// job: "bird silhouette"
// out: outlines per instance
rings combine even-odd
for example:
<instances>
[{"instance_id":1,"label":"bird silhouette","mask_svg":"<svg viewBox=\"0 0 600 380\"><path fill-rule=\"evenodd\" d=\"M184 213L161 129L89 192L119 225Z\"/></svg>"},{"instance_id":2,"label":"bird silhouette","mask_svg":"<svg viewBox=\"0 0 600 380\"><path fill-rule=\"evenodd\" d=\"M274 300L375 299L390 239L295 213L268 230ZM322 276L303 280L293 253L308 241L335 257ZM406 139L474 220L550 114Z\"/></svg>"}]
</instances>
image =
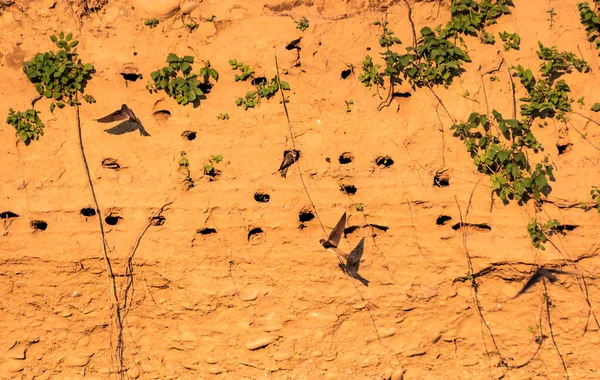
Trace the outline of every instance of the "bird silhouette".
<instances>
[{"instance_id":1,"label":"bird silhouette","mask_svg":"<svg viewBox=\"0 0 600 380\"><path fill-rule=\"evenodd\" d=\"M283 160L278 170L281 172L281 176L285 179L289 167L299 159L300 155L300 151L298 150L285 150Z\"/></svg>"},{"instance_id":2,"label":"bird silhouette","mask_svg":"<svg viewBox=\"0 0 600 380\"><path fill-rule=\"evenodd\" d=\"M341 270L349 276L361 282L364 285L368 287L369 281L361 276L358 272L360 266L360 262L364 251L364 236L350 253L347 257L346 264L338 264Z\"/></svg>"},{"instance_id":3,"label":"bird silhouette","mask_svg":"<svg viewBox=\"0 0 600 380\"><path fill-rule=\"evenodd\" d=\"M545 278L551 283L554 283L559 279L555 276L558 274L573 274L569 272L541 267L539 267L530 278L520 291L512 298L515 299L521 295L538 282Z\"/></svg>"},{"instance_id":4,"label":"bird silhouette","mask_svg":"<svg viewBox=\"0 0 600 380\"><path fill-rule=\"evenodd\" d=\"M339 256L347 260L349 256L338 248L339 243L342 235L345 228L346 220L346 212L345 212L330 233L327 240L323 239L319 241L322 246L330 251L335 253Z\"/></svg>"},{"instance_id":5,"label":"bird silhouette","mask_svg":"<svg viewBox=\"0 0 600 380\"><path fill-rule=\"evenodd\" d=\"M137 130L139 130L140 135L145 136L150 136L150 134L146 131L141 122L130 108L124 103L119 110L115 111L108 115L95 120L101 123L109 123L117 121L124 121L124 122L114 127L104 130L110 134L119 135Z\"/></svg>"}]
</instances>

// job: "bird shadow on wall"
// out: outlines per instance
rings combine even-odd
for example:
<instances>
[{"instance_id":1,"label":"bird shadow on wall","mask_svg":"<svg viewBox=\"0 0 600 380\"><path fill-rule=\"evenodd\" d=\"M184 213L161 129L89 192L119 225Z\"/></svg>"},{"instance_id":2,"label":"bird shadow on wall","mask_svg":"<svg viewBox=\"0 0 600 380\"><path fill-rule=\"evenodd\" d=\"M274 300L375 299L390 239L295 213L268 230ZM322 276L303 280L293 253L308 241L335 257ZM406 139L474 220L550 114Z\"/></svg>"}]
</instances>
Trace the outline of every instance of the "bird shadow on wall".
<instances>
[{"instance_id":1,"label":"bird shadow on wall","mask_svg":"<svg viewBox=\"0 0 600 380\"><path fill-rule=\"evenodd\" d=\"M112 135L120 135L138 130L141 136L151 136L145 129L141 123L142 122L132 122L127 120L111 128L104 130L108 133Z\"/></svg>"}]
</instances>

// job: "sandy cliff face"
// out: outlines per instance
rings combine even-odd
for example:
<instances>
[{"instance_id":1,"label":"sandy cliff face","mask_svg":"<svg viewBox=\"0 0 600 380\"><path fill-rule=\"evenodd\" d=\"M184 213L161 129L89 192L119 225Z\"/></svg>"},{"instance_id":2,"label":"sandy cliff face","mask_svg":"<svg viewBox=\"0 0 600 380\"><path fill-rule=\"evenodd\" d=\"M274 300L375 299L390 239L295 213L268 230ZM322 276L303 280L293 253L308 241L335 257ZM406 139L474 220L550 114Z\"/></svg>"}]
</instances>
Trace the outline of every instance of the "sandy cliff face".
<instances>
[{"instance_id":1,"label":"sandy cliff face","mask_svg":"<svg viewBox=\"0 0 600 380\"><path fill-rule=\"evenodd\" d=\"M476 37L464 37L472 61L450 87L433 88L454 119L464 122L472 112L499 111L508 118L514 110L508 66L521 65L538 73L537 42L571 51L588 61L592 72L565 74L573 99L584 97L584 107L575 101L572 109L596 121L570 113L568 126L550 117L543 129L535 122L532 129L556 167L552 189L537 216L570 225L541 251L533 248L526 226L536 214L535 202L503 204L492 192L490 178L478 172L463 143L448 130L453 122L430 90L402 83L390 105L377 112L381 98L357 79L366 53L379 60L379 28L372 23L386 14L390 27L407 47L413 41L407 4L399 1L204 1L196 4L97 2L102 8L79 18L85 6L64 1L20 1L0 7L0 114L27 109L37 93L22 71L23 62L54 47L48 36L64 30L75 33L81 60L93 63L97 71L84 90L98 101L80 106L83 143L102 218L113 216L104 226L108 254L116 277L108 277L97 217L81 215L84 208L95 208L80 152L75 109L69 106L50 114L46 98L35 103L46 126L45 135L28 146L17 144L13 126L0 122L3 150L0 171L0 212L5 213L0 230L0 378L117 378L119 335L122 331L124 378L400 379L404 379L555 378L600 378L598 325L592 312L600 314L600 293L597 284L600 214L577 207L590 199L591 186L600 184L600 117L589 110L598 96L598 51L587 41L575 1L520 1L487 30L496 36L496 45L484 45ZM164 66L168 53L195 56L195 69L208 59L221 77L199 105L181 106L163 94L149 94L145 87L152 71ZM277 172L284 152L294 147L279 94L246 112L234 102L253 88L248 82L235 82L229 59L243 61L269 80L274 74L277 55L282 79L290 84L288 110L300 159L283 179ZM345 210L348 214L347 231L339 246L348 253L364 238L360 275L369 280L367 287L343 274L334 255L317 243L333 227ZM132 108L151 137L141 136L137 131L115 135L104 132L112 126L93 121L119 108L123 102ZM450 19L449 3L409 1L416 29L444 24ZM556 283L539 284L517 299L512 299L538 263L585 275L561 275ZM201 168L212 156L222 154L219 179L210 181ZM519 33L521 49L504 51L497 32ZM186 191L178 162L185 150L195 186ZM127 307L121 311L122 328L116 320L114 288L122 304L127 293ZM127 82L121 74L126 67L144 78ZM302 33L293 23L305 15L311 26ZM394 162L389 168L376 165L375 158L388 155ZM164 204L164 223L147 224ZM155 29L143 25L150 15L162 20ZM353 196L340 191L341 183L357 188ZM107 157L118 161L119 169L101 165ZM32 229L34 219L47 223L45 231ZM517 98L526 94L518 79L514 78ZM441 170L445 186L435 186L434 179ZM268 194L269 202L257 202L256 194ZM285 49L291 41L301 38L296 49ZM192 20L199 26L191 32L184 26ZM196 132L193 140L181 136L184 131Z\"/></svg>"}]
</instances>

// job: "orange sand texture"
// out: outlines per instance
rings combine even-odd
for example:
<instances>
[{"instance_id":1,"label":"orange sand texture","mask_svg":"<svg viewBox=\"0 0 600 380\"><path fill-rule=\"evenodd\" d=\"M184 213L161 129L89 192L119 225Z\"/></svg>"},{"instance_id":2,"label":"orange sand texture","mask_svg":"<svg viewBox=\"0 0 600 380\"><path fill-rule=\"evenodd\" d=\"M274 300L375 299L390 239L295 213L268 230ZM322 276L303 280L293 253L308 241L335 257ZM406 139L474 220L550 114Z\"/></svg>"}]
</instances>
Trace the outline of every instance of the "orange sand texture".
<instances>
[{"instance_id":1,"label":"orange sand texture","mask_svg":"<svg viewBox=\"0 0 600 380\"><path fill-rule=\"evenodd\" d=\"M430 90L401 84L397 90L411 96L395 97L389 107L376 111L381 99L357 80L366 53L379 60L379 28L372 23L385 15L405 47L412 42L407 3L395 0L207 0L180 4L178 0L100 1L101 9L87 13L80 2L63 0L1 0L0 5L0 115L11 109L26 110L37 93L21 69L36 53L56 49L48 37L61 31L74 32L81 60L93 63L96 71L86 89L98 102L80 106L84 145L102 216L120 216L116 225L105 224L106 240L121 303L128 283L132 285L122 329L116 322L112 282L107 276L97 216L84 217L79 210L94 206L79 148L75 107L48 112L49 99L35 104L46 126L45 136L28 146L16 142L14 127L0 121L0 135L3 147L0 171L0 211L19 214L0 225L0 378L13 379L137 378L144 379L320 379L523 379L600 379L600 335L590 310L600 314L598 213L571 206L590 199L590 187L600 184L600 126L572 113L568 126L549 118L547 127L532 126L556 166L555 180L541 215L577 227L553 238L545 251L534 249L526 228L535 212L534 203L505 205L491 194L490 177L478 173L462 142L449 131L452 122ZM484 77L503 61L538 71L537 42L571 51L589 61L591 72L565 75L573 98L585 97L585 107L573 102L574 110L600 121L589 107L599 101L599 54L587 40L574 0L514 0L515 8L487 30L496 36L496 45L484 45L475 37L464 37L472 61L449 88L435 87L435 92L456 119L465 121L471 112L486 113L486 104L510 118L512 97L507 65ZM181 106L163 94L149 94L145 87L153 70L163 67L170 52L210 62L220 73L219 81L199 106ZM301 158L284 179L277 172L284 151L293 145L279 95L246 112L234 100L253 88L248 82L235 82L228 60L235 58L253 67L258 76L274 77L277 54L282 78L290 84L288 109ZM342 273L335 256L317 243L325 236L316 217L299 227L301 210L317 211L328 233L346 210L350 229L339 247L348 253L365 237L360 274L371 282L368 287ZM572 259L586 279L590 308L579 276L561 275L555 284L547 283L551 314L548 320L542 283L513 300L538 263L576 272ZM130 133L111 135L95 120L119 108L123 102L131 106L151 136ZM450 18L448 2L409 0L416 28L445 24ZM127 259L152 215L168 202L164 225L148 227L132 260L133 275L126 275ZM186 191L178 165L180 151L186 151L196 186ZM521 35L521 50L504 51L498 33L506 30ZM220 176L215 182L202 175L202 165L221 153ZM470 283L465 245L472 260L473 273L488 269L476 279L477 295ZM126 82L120 74L127 66L143 75L141 80ZM434 186L434 175L444 168L450 186ZM395 163L384 169L373 162L380 155L389 155ZM306 15L311 26L303 33L292 23ZM48 225L46 231L33 231L30 221L43 219ZM339 190L340 182L358 188L351 197ZM119 170L102 167L105 157L118 160ZM142 24L150 16L161 20L154 30ZM257 191L271 195L268 204L255 201ZM285 45L301 36L300 49L286 50ZM183 24L194 18L200 26L190 33ZM124 345L121 365L117 347L119 331ZM299 176L299 168L316 210L312 208ZM338 157L347 151L354 159L341 165ZM181 137L185 130L197 132L193 141ZM351 65L356 69L344 80L340 73ZM515 77L517 99L526 93ZM554 24L550 29L548 9L555 9ZM480 226L459 229L461 220ZM229 113L230 120L217 120L219 113ZM557 146L572 144L559 156ZM355 203L364 204L364 215L356 210ZM345 100L355 101L347 113ZM197 233L207 227L217 233ZM442 214L448 221L435 223Z\"/></svg>"}]
</instances>

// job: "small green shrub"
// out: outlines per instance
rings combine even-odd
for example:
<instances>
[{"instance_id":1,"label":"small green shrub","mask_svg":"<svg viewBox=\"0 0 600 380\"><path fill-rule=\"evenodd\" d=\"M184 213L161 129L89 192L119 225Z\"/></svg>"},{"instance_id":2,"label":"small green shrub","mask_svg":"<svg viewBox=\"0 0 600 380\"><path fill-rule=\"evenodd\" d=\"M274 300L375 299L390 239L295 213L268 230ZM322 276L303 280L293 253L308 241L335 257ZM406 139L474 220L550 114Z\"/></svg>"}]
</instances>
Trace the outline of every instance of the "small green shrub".
<instances>
[{"instance_id":1,"label":"small green shrub","mask_svg":"<svg viewBox=\"0 0 600 380\"><path fill-rule=\"evenodd\" d=\"M459 138L463 141L479 172L489 175L492 183L492 188L506 204L511 199L515 199L520 202L524 202L531 198L539 201L544 191L548 189L548 181L553 179L553 168L546 157L532 168L528 158L528 149L537 152L543 148L531 131L530 126L515 119L504 119L500 113L493 110L494 120L489 120L486 115L471 113L467 123L455 124L450 129L454 131L454 136Z\"/></svg>"},{"instance_id":2,"label":"small green shrub","mask_svg":"<svg viewBox=\"0 0 600 380\"><path fill-rule=\"evenodd\" d=\"M512 49L519 50L520 44L520 37L517 33L500 32L499 35L501 39L504 43L504 50L508 50Z\"/></svg>"},{"instance_id":3,"label":"small green shrub","mask_svg":"<svg viewBox=\"0 0 600 380\"><path fill-rule=\"evenodd\" d=\"M224 157L220 154L216 156L212 156L206 164L204 164L204 174L212 177L216 176L217 173L215 168L214 165L220 163Z\"/></svg>"},{"instance_id":4,"label":"small green shrub","mask_svg":"<svg viewBox=\"0 0 600 380\"><path fill-rule=\"evenodd\" d=\"M349 113L351 112L351 108L350 106L354 104L354 101L352 100L345 100L346 108L346 112Z\"/></svg>"},{"instance_id":5,"label":"small green shrub","mask_svg":"<svg viewBox=\"0 0 600 380\"><path fill-rule=\"evenodd\" d=\"M158 19L154 18L152 18L144 21L144 25L149 27L151 28L155 28L159 23Z\"/></svg>"},{"instance_id":6,"label":"small green shrub","mask_svg":"<svg viewBox=\"0 0 600 380\"><path fill-rule=\"evenodd\" d=\"M9 110L9 114L6 120L7 123L15 128L17 134L22 142L27 146L34 140L38 140L40 136L43 136L45 126L39 117L37 111L33 109L29 109L24 112L15 112L11 107Z\"/></svg>"},{"instance_id":7,"label":"small green shrub","mask_svg":"<svg viewBox=\"0 0 600 380\"><path fill-rule=\"evenodd\" d=\"M95 103L95 99L90 95L84 94L84 89L94 70L92 63L82 63L75 48L78 44L79 40L72 40L72 33L66 34L62 32L57 36L52 34L50 38L60 50L56 52L37 53L32 60L24 63L23 70L36 89L39 94L53 100L49 107L52 113L56 107L62 108L67 104L71 106L82 104L78 99L79 93L87 103Z\"/></svg>"},{"instance_id":8,"label":"small green shrub","mask_svg":"<svg viewBox=\"0 0 600 380\"><path fill-rule=\"evenodd\" d=\"M253 108L260 104L260 98L264 98L268 99L274 96L279 89L279 85L281 85L281 89L289 91L290 89L288 82L278 80L277 76L275 76L268 82L265 80L258 80L254 76L255 71L247 65L237 61L236 58L228 61L233 70L238 70L241 74L235 74L235 81L246 81L249 79L253 82L256 88L256 91L250 91L243 97L236 98L236 105L241 106L246 110L249 108Z\"/></svg>"},{"instance_id":9,"label":"small green shrub","mask_svg":"<svg viewBox=\"0 0 600 380\"><path fill-rule=\"evenodd\" d=\"M309 23L308 19L304 16L303 16L299 19L301 20L294 20L294 22L296 25L296 29L298 29L302 31L303 32L307 29L309 28Z\"/></svg>"},{"instance_id":10,"label":"small green shrub","mask_svg":"<svg viewBox=\"0 0 600 380\"><path fill-rule=\"evenodd\" d=\"M451 21L446 25L445 29L452 35L461 34L476 36L479 31L486 35L485 27L495 24L498 18L505 14L511 14L509 7L514 5L511 0L482 0L479 2L472 0L452 0L450 9L451 15ZM488 37L484 37L485 43L490 43ZM494 40L492 35L491 40Z\"/></svg>"},{"instance_id":11,"label":"small green shrub","mask_svg":"<svg viewBox=\"0 0 600 380\"><path fill-rule=\"evenodd\" d=\"M189 32L191 32L197 28L198 26L199 25L195 22L191 22L187 24L186 23L186 28L187 28Z\"/></svg>"},{"instance_id":12,"label":"small green shrub","mask_svg":"<svg viewBox=\"0 0 600 380\"><path fill-rule=\"evenodd\" d=\"M219 113L221 114L217 115L217 119L222 120L229 120L229 117L228 113Z\"/></svg>"},{"instance_id":13,"label":"small green shrub","mask_svg":"<svg viewBox=\"0 0 600 380\"><path fill-rule=\"evenodd\" d=\"M186 184L187 190L195 186L194 182L191 176L189 161L187 157L187 153L185 151L181 151L180 154L180 158L178 163L179 165L179 169L185 176L184 181L185 186Z\"/></svg>"},{"instance_id":14,"label":"small green shrub","mask_svg":"<svg viewBox=\"0 0 600 380\"><path fill-rule=\"evenodd\" d=\"M527 91L529 95L520 99L525 103L520 106L522 114L530 124L537 117L555 117L560 121L566 120L566 114L572 111L571 103L574 101L569 96L570 89L567 83L562 79L556 80L573 69L582 72L588 72L590 68L586 61L578 58L571 52L560 52L554 47L548 48L538 41L539 50L536 52L541 61L540 66L541 79L536 80L531 70L524 68L520 65L516 67L511 67Z\"/></svg>"},{"instance_id":15,"label":"small green shrub","mask_svg":"<svg viewBox=\"0 0 600 380\"><path fill-rule=\"evenodd\" d=\"M591 195L592 200L595 204L595 207L600 215L600 189L596 186L592 186L592 188L590 192L590 197Z\"/></svg>"},{"instance_id":16,"label":"small green shrub","mask_svg":"<svg viewBox=\"0 0 600 380\"><path fill-rule=\"evenodd\" d=\"M175 99L178 104L185 105L192 103L204 94L200 86L202 84L198 79L198 74L192 73L192 66L195 57L191 56L178 57L176 54L170 53L167 58L168 66L162 68L149 74L153 82L149 82L146 87L150 93L162 90L169 96ZM205 85L209 84L210 77L218 81L218 72L210 66L210 62L206 61L204 66L200 71L200 75L203 79Z\"/></svg>"},{"instance_id":17,"label":"small green shrub","mask_svg":"<svg viewBox=\"0 0 600 380\"><path fill-rule=\"evenodd\" d=\"M600 39L597 37L600 37L600 18L596 12L591 9L588 2L583 2L577 4L580 15L580 20L582 25L586 27L586 32L588 41L595 43L595 48L600 50ZM593 1L598 5L599 1L595 0Z\"/></svg>"},{"instance_id":18,"label":"small green shrub","mask_svg":"<svg viewBox=\"0 0 600 380\"><path fill-rule=\"evenodd\" d=\"M211 15L211 16L205 19L205 22L214 22L216 18L216 16L215 15Z\"/></svg>"},{"instance_id":19,"label":"small green shrub","mask_svg":"<svg viewBox=\"0 0 600 380\"><path fill-rule=\"evenodd\" d=\"M548 221L544 224L538 223L536 219L533 217L531 221L528 225L527 229L531 239L533 246L542 250L546 250L543 244L548 241L548 235L557 232L561 224L558 220L554 219Z\"/></svg>"}]
</instances>

